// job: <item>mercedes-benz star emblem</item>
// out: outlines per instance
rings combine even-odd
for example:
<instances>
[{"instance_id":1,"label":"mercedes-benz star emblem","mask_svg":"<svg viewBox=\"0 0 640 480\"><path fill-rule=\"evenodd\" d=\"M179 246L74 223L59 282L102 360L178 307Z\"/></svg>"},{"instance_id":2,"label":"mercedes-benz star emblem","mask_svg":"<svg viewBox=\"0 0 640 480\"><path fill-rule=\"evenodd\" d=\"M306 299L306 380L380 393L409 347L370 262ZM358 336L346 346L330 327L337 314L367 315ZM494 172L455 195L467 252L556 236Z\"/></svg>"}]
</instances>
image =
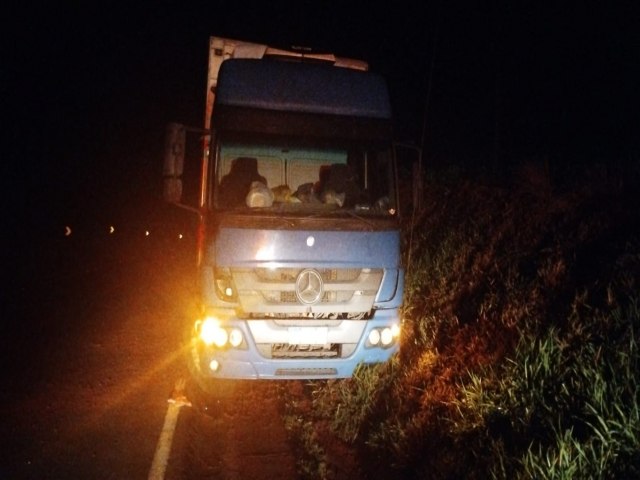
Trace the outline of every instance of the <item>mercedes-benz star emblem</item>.
<instances>
[{"instance_id":1,"label":"mercedes-benz star emblem","mask_svg":"<svg viewBox=\"0 0 640 480\"><path fill-rule=\"evenodd\" d=\"M296 282L296 296L303 304L312 304L317 302L322 298L323 290L323 282L320 274L316 270L310 269L306 269L299 273Z\"/></svg>"}]
</instances>

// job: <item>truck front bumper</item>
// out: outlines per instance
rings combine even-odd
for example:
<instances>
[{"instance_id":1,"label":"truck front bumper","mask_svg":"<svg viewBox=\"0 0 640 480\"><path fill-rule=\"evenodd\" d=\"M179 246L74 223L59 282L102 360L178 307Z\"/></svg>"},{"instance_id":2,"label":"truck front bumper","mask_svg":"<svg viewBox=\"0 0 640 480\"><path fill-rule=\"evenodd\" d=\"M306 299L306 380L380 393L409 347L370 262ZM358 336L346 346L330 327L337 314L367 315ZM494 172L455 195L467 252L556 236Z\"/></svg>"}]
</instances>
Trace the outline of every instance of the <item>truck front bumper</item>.
<instances>
[{"instance_id":1,"label":"truck front bumper","mask_svg":"<svg viewBox=\"0 0 640 480\"><path fill-rule=\"evenodd\" d=\"M191 360L199 373L204 377L234 379L317 379L350 378L359 364L372 364L387 362L399 349L399 338L394 339L393 343L387 346L372 346L368 340L372 330L381 329L398 322L395 312L389 312L366 322L362 334L349 355L342 358L267 358L260 353L246 321L233 319L225 322L225 328L241 330L244 340L240 348L220 347L213 345L206 345L194 334L191 343Z\"/></svg>"}]
</instances>

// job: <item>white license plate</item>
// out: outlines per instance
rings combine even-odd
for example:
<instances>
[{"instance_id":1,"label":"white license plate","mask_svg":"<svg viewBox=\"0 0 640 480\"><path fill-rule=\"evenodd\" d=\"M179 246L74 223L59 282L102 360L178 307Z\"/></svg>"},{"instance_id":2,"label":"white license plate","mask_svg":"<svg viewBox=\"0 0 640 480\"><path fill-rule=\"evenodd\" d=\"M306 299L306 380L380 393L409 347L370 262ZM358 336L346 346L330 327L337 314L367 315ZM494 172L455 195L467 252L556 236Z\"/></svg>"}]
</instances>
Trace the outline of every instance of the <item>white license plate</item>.
<instances>
[{"instance_id":1,"label":"white license plate","mask_svg":"<svg viewBox=\"0 0 640 480\"><path fill-rule=\"evenodd\" d=\"M324 345L327 343L328 331L328 327L291 327L288 329L289 337L289 344L296 345Z\"/></svg>"}]
</instances>

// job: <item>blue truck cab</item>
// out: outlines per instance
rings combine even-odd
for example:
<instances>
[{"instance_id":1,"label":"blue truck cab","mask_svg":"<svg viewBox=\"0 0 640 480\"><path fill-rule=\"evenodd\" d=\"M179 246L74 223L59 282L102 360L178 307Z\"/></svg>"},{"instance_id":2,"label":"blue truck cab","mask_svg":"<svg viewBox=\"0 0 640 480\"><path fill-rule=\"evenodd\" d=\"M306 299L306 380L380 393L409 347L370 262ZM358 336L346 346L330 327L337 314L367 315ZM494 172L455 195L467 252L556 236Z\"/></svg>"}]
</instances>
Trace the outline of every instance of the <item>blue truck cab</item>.
<instances>
[{"instance_id":1,"label":"blue truck cab","mask_svg":"<svg viewBox=\"0 0 640 480\"><path fill-rule=\"evenodd\" d=\"M297 53L268 55L268 47L229 41L220 48L221 39L211 39L210 65L216 65L205 121L206 139L201 171L199 257L201 316L194 321L191 354L198 373L209 378L254 379L325 379L350 377L358 365L385 362L398 350L401 321L399 310L403 299L404 271L401 263L397 173L392 145L392 119L388 90L382 77L368 71L363 61L341 67L341 59L310 57ZM165 198L179 203L182 155L174 140L184 134L184 127L173 124L165 164ZM248 45L252 53L239 54Z\"/></svg>"}]
</instances>

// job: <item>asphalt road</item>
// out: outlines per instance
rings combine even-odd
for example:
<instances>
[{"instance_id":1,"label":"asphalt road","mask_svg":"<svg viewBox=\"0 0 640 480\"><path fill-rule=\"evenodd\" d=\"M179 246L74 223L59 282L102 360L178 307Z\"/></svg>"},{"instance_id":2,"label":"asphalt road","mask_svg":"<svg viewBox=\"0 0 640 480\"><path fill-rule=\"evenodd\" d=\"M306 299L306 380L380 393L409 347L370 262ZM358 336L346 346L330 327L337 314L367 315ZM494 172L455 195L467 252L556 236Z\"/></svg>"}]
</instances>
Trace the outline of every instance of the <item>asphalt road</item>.
<instances>
[{"instance_id":1,"label":"asphalt road","mask_svg":"<svg viewBox=\"0 0 640 480\"><path fill-rule=\"evenodd\" d=\"M165 478L295 478L295 464L279 414L280 405L275 385L256 381L234 385L232 394L219 397L201 393L192 385L186 366L184 331L195 306L193 250L188 238L146 236L141 232L60 235L23 247L18 257L4 265L12 284L4 288L0 342L2 366L0 397L0 479L147 479L170 400L178 379L186 379L186 392L199 395L193 406L181 408Z\"/></svg>"}]
</instances>

